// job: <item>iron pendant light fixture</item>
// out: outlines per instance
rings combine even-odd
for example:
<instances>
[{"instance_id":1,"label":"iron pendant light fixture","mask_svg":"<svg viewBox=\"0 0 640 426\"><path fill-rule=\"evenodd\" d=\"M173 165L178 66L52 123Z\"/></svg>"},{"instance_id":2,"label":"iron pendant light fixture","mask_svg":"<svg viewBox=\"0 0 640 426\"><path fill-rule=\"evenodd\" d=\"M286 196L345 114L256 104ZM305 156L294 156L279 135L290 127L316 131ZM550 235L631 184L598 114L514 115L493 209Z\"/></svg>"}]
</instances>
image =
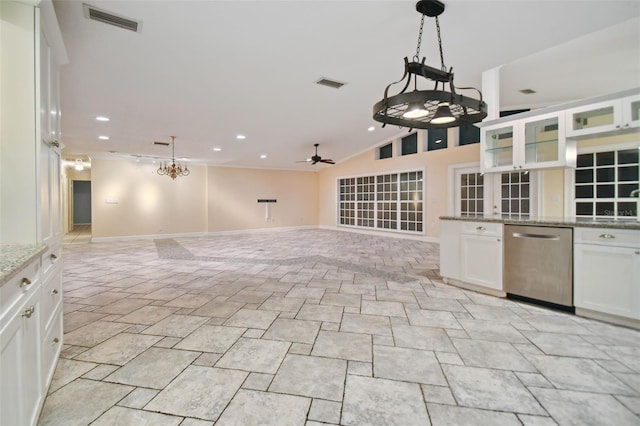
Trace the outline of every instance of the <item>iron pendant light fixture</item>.
<instances>
[{"instance_id":1,"label":"iron pendant light fixture","mask_svg":"<svg viewBox=\"0 0 640 426\"><path fill-rule=\"evenodd\" d=\"M481 121L487 116L487 105L482 99L482 94L478 89L467 87L458 89L463 90L475 90L478 94L479 99L464 96L457 93L453 81L454 76L451 67L448 71L444 61L438 16L444 12L445 5L437 0L422 0L417 2L416 9L422 16L418 38L416 53L411 62L405 56L404 61L404 74L401 80L388 85L384 92L384 98L373 106L373 119L384 124L382 128L387 124L397 125L403 127L422 129L456 127L464 123L469 124ZM425 65L425 57L420 61L420 50L425 16L434 17L436 25L441 63L440 69ZM419 77L434 82L434 90L418 90L418 84ZM397 95L389 96L391 86L404 82L404 87ZM413 91L406 90L413 84Z\"/></svg>"}]
</instances>

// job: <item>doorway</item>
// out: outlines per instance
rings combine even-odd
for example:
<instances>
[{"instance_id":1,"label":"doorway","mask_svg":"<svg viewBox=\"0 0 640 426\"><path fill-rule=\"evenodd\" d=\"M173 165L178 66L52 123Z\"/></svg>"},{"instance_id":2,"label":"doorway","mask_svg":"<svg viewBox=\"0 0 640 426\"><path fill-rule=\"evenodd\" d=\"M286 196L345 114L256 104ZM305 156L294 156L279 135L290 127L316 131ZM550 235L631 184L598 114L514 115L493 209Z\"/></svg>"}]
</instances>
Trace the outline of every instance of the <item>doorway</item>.
<instances>
[{"instance_id":1,"label":"doorway","mask_svg":"<svg viewBox=\"0 0 640 426\"><path fill-rule=\"evenodd\" d=\"M73 201L72 222L74 229L79 225L91 225L91 181L80 181L74 180L73 183L73 195L72 193Z\"/></svg>"}]
</instances>

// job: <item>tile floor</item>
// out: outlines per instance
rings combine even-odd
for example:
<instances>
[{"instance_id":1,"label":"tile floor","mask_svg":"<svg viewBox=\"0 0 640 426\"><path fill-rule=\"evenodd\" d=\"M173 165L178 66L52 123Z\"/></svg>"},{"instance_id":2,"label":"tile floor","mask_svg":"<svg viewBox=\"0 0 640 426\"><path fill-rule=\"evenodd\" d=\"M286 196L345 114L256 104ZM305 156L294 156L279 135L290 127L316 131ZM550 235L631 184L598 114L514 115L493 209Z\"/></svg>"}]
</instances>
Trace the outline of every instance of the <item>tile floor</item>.
<instances>
[{"instance_id":1,"label":"tile floor","mask_svg":"<svg viewBox=\"0 0 640 426\"><path fill-rule=\"evenodd\" d=\"M87 243L91 241L91 225L74 225L74 229L68 232L63 238L63 244L80 243Z\"/></svg>"},{"instance_id":2,"label":"tile floor","mask_svg":"<svg viewBox=\"0 0 640 426\"><path fill-rule=\"evenodd\" d=\"M39 421L43 425L321 425L636 425L640 424L640 332L443 285L438 276L438 246L430 243L325 230L307 230L230 236L64 245L65 345Z\"/></svg>"}]
</instances>

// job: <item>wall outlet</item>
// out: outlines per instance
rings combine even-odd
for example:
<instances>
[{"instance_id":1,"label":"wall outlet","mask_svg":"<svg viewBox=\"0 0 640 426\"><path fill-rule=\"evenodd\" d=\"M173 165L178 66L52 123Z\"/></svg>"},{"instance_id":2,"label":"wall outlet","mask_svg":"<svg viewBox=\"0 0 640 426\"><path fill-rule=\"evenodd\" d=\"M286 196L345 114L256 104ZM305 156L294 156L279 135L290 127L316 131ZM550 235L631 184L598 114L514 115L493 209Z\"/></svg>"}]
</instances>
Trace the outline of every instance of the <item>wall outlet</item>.
<instances>
[{"instance_id":1,"label":"wall outlet","mask_svg":"<svg viewBox=\"0 0 640 426\"><path fill-rule=\"evenodd\" d=\"M109 197L105 199L105 204L119 204L119 200L116 198Z\"/></svg>"}]
</instances>

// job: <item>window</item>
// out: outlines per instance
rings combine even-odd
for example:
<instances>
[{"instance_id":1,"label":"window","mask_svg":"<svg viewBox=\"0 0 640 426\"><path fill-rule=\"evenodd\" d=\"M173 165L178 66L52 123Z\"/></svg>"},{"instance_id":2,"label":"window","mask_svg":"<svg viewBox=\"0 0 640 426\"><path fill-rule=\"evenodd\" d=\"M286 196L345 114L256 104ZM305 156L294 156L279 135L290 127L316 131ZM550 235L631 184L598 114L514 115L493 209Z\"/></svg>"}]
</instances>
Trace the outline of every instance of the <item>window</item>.
<instances>
[{"instance_id":1,"label":"window","mask_svg":"<svg viewBox=\"0 0 640 426\"><path fill-rule=\"evenodd\" d=\"M480 130L477 126L470 124L463 124L459 126L459 146L480 143Z\"/></svg>"},{"instance_id":2,"label":"window","mask_svg":"<svg viewBox=\"0 0 640 426\"><path fill-rule=\"evenodd\" d=\"M601 217L616 217L637 216L637 199L630 195L639 188L639 155L640 151L636 148L627 149L611 150L597 152L582 152L577 157L577 166L574 173L575 183L575 216L596 218Z\"/></svg>"},{"instance_id":3,"label":"window","mask_svg":"<svg viewBox=\"0 0 640 426\"><path fill-rule=\"evenodd\" d=\"M482 215L484 212L484 177L480 172L470 173L462 173L460 177L460 216L473 216Z\"/></svg>"},{"instance_id":4,"label":"window","mask_svg":"<svg viewBox=\"0 0 640 426\"><path fill-rule=\"evenodd\" d=\"M530 179L529 172L510 172L501 174L501 182L500 186L501 196L501 213L503 217L516 217L527 218L531 216L530 189Z\"/></svg>"},{"instance_id":5,"label":"window","mask_svg":"<svg viewBox=\"0 0 640 426\"><path fill-rule=\"evenodd\" d=\"M355 225L355 211L356 207L355 202L356 189L355 182L355 178L340 179L340 198L339 202L340 218L340 224L349 225Z\"/></svg>"},{"instance_id":6,"label":"window","mask_svg":"<svg viewBox=\"0 0 640 426\"><path fill-rule=\"evenodd\" d=\"M387 175L381 175L376 177L377 181L377 197L378 201L377 206L377 227L387 229L397 229L397 194L398 190L397 185L397 174L389 174Z\"/></svg>"},{"instance_id":7,"label":"window","mask_svg":"<svg viewBox=\"0 0 640 426\"><path fill-rule=\"evenodd\" d=\"M472 164L461 164L450 167L450 177L454 190L449 201L450 210L455 215L471 217L486 215L492 215L496 217L509 217L526 218L535 217L537 209L536 201L537 181L537 172L519 172L493 173L482 174L478 165Z\"/></svg>"},{"instance_id":8,"label":"window","mask_svg":"<svg viewBox=\"0 0 640 426\"><path fill-rule=\"evenodd\" d=\"M418 142L417 133L412 134L407 136L401 139L401 155L408 155L417 153L417 146Z\"/></svg>"},{"instance_id":9,"label":"window","mask_svg":"<svg viewBox=\"0 0 640 426\"><path fill-rule=\"evenodd\" d=\"M378 149L378 159L392 158L392 142L388 144L383 146L379 148Z\"/></svg>"},{"instance_id":10,"label":"window","mask_svg":"<svg viewBox=\"0 0 640 426\"><path fill-rule=\"evenodd\" d=\"M372 176L365 176L354 178L344 178L339 180L339 189L338 224L347 225L370 228L422 232L423 228L423 174L420 170L411 172L395 173Z\"/></svg>"},{"instance_id":11,"label":"window","mask_svg":"<svg viewBox=\"0 0 640 426\"><path fill-rule=\"evenodd\" d=\"M427 150L430 151L440 149L447 148L447 137L448 129L429 129L427 132Z\"/></svg>"},{"instance_id":12,"label":"window","mask_svg":"<svg viewBox=\"0 0 640 426\"><path fill-rule=\"evenodd\" d=\"M400 229L403 230L422 232L422 222L423 208L422 197L423 193L422 188L422 172L400 173Z\"/></svg>"},{"instance_id":13,"label":"window","mask_svg":"<svg viewBox=\"0 0 640 426\"><path fill-rule=\"evenodd\" d=\"M375 179L372 175L365 177L361 177L357 178L357 218L357 226L370 227L374 227L375 219Z\"/></svg>"}]
</instances>

